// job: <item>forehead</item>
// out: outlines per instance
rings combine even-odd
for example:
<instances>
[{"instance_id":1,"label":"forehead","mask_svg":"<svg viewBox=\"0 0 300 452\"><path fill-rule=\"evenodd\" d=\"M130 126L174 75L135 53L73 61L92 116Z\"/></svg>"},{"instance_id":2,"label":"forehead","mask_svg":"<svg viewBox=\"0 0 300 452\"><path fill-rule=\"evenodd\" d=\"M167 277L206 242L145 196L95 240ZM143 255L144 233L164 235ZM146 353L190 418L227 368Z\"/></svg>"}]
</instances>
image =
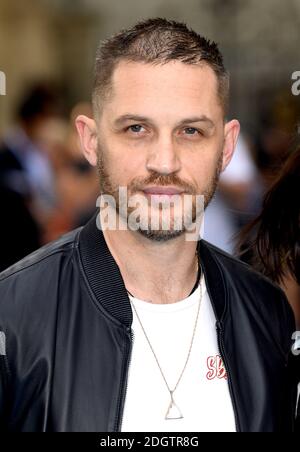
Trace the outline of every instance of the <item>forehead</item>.
<instances>
[{"instance_id":1,"label":"forehead","mask_svg":"<svg viewBox=\"0 0 300 452\"><path fill-rule=\"evenodd\" d=\"M177 112L185 113L189 115L197 114L222 115L222 110L217 93L217 78L214 72L207 64L199 65L190 65L175 61L155 65L147 63L121 61L116 67L112 77L112 89L108 107L111 112L121 113L132 112L150 115L166 115L171 116Z\"/></svg>"}]
</instances>

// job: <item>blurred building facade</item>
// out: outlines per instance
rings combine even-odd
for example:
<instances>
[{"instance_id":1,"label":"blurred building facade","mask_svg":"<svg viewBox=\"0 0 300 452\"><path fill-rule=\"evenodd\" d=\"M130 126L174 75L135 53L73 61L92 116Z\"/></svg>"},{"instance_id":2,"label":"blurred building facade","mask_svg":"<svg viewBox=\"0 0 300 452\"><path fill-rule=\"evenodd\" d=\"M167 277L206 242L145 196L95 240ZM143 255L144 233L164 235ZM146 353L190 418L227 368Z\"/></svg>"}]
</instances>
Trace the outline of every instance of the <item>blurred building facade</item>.
<instances>
[{"instance_id":1,"label":"blurred building facade","mask_svg":"<svg viewBox=\"0 0 300 452\"><path fill-rule=\"evenodd\" d=\"M291 98L291 76L294 71L299 70L300 6L299 0L289 0L285 2L278 0L188 0L153 0L149 2L141 2L137 0L27 0L23 2L16 0L1 0L0 13L0 70L4 71L7 77L7 96L1 97L0 108L0 133L12 122L14 109L18 98L29 83L38 79L50 79L59 82L64 88L66 102L71 105L81 100L88 100L90 95L91 75L95 50L99 40L143 18L154 16L162 16L184 21L200 33L220 43L226 63L232 74L232 112L241 119L243 124L252 131L259 127L261 112L275 91L284 92L290 103L300 100Z\"/></svg>"}]
</instances>

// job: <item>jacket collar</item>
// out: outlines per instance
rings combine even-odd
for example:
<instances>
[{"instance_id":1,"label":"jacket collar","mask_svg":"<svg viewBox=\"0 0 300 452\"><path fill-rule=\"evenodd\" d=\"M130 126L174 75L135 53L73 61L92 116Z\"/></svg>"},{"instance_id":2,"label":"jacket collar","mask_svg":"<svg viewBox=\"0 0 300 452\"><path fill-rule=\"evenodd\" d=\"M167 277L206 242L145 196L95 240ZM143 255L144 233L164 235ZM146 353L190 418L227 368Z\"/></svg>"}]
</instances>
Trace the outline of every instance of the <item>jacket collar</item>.
<instances>
[{"instance_id":1,"label":"jacket collar","mask_svg":"<svg viewBox=\"0 0 300 452\"><path fill-rule=\"evenodd\" d=\"M84 271L89 285L98 303L111 315L128 328L130 328L133 320L132 310L126 288L118 266L110 252L105 240L103 233L96 225L98 211L81 230L79 238L79 251ZM199 261L204 274L208 293L218 322L222 321L226 308L227 293L226 293L223 275L214 255L213 247L203 240L199 240L197 248Z\"/></svg>"}]
</instances>

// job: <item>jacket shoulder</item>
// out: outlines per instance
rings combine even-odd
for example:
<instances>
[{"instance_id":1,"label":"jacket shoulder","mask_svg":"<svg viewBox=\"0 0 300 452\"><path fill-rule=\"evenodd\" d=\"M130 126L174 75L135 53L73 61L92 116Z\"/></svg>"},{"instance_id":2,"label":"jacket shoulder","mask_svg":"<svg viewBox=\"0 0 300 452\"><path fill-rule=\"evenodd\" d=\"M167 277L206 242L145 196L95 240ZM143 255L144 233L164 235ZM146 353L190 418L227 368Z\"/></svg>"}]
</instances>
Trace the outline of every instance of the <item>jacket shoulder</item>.
<instances>
[{"instance_id":1,"label":"jacket shoulder","mask_svg":"<svg viewBox=\"0 0 300 452\"><path fill-rule=\"evenodd\" d=\"M6 343L6 347L10 352L10 357L12 361L18 349L26 355L26 350L36 351L42 347L41 342L48 347L50 342L47 338L51 338L54 333L60 298L60 293L62 274L64 275L64 283L71 286L73 271L73 251L80 228L64 235L60 238L40 248L7 269L0 274L0 332ZM40 338L38 340L32 338Z\"/></svg>"},{"instance_id":2,"label":"jacket shoulder","mask_svg":"<svg viewBox=\"0 0 300 452\"><path fill-rule=\"evenodd\" d=\"M27 273L26 269L27 270L32 267L37 267L39 263L46 260L47 262L52 256L56 255L68 253L75 246L79 233L82 228L80 227L65 234L58 239L43 246L25 257L0 273L0 288L3 283L8 279L18 274Z\"/></svg>"},{"instance_id":3,"label":"jacket shoulder","mask_svg":"<svg viewBox=\"0 0 300 452\"><path fill-rule=\"evenodd\" d=\"M291 336L295 329L295 319L291 308L284 292L279 286L244 262L240 260L207 242L203 241L202 246L210 255L218 267L225 283L229 301L233 314L235 311L235 307L231 305L238 303L244 306L247 312L251 312L251 318L261 319L274 332L274 336L281 337L281 343L285 344L285 349L290 349L291 343Z\"/></svg>"},{"instance_id":4,"label":"jacket shoulder","mask_svg":"<svg viewBox=\"0 0 300 452\"><path fill-rule=\"evenodd\" d=\"M268 289L272 291L278 292L285 296L284 292L282 290L278 285L274 283L268 278L254 269L250 265L210 243L202 239L202 244L208 251L218 265L223 271L230 273L235 280L236 281L244 280L251 284L251 282L256 283L256 287L259 289L263 288Z\"/></svg>"},{"instance_id":5,"label":"jacket shoulder","mask_svg":"<svg viewBox=\"0 0 300 452\"><path fill-rule=\"evenodd\" d=\"M16 334L29 330L32 321L38 322L45 327L53 321L59 301L58 293L59 295L62 273L65 280L72 277L74 265L73 250L75 246L78 230L74 230L64 235L60 238L40 248L27 256L4 271L0 275L0 331L10 331Z\"/></svg>"}]
</instances>

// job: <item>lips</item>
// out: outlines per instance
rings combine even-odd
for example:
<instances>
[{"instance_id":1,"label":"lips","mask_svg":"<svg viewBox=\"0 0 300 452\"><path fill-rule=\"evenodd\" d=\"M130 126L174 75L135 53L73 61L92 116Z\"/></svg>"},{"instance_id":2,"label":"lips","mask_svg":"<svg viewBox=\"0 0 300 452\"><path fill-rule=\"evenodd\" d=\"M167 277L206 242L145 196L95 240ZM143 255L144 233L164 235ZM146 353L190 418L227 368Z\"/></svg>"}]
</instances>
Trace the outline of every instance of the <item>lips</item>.
<instances>
[{"instance_id":1,"label":"lips","mask_svg":"<svg viewBox=\"0 0 300 452\"><path fill-rule=\"evenodd\" d=\"M143 190L143 191L146 195L161 196L165 195L166 196L170 196L179 195L183 193L183 190L173 187L157 186L153 186L155 187L150 187Z\"/></svg>"}]
</instances>

